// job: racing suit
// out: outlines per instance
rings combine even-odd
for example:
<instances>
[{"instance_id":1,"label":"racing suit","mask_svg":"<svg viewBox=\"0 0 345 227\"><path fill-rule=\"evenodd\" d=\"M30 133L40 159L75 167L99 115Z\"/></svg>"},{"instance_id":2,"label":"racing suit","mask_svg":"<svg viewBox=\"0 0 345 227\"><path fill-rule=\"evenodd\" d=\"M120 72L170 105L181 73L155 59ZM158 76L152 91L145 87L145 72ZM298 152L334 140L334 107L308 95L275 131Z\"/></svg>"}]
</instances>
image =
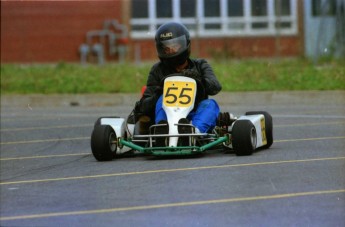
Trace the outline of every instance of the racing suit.
<instances>
[{"instance_id":1,"label":"racing suit","mask_svg":"<svg viewBox=\"0 0 345 227\"><path fill-rule=\"evenodd\" d=\"M210 95L216 95L222 88L211 67L205 59L188 59L188 65L186 70L196 72L189 76L193 78L197 81L197 91L195 103L193 111L186 117L202 133L211 130L215 127L217 118L219 113L219 107L215 100L207 98ZM154 64L150 71L147 82L147 87L140 101L140 111L152 119L155 119L156 124L163 120L167 120L162 104L163 82L166 77L171 74L177 73L175 69L169 67L160 61L158 63Z\"/></svg>"}]
</instances>

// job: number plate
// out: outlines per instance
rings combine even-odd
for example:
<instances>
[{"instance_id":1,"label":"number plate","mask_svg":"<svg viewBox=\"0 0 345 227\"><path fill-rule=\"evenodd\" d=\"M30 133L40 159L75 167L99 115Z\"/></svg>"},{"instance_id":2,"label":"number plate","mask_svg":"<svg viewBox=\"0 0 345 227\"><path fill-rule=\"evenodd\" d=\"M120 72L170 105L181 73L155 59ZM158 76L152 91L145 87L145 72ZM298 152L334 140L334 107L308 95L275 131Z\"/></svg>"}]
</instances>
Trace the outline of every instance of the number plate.
<instances>
[{"instance_id":1,"label":"number plate","mask_svg":"<svg viewBox=\"0 0 345 227\"><path fill-rule=\"evenodd\" d=\"M163 102L165 106L170 107L187 107L191 106L194 102L195 98L195 91L196 87L195 83L191 82L175 81L166 81L164 84L164 97Z\"/></svg>"}]
</instances>

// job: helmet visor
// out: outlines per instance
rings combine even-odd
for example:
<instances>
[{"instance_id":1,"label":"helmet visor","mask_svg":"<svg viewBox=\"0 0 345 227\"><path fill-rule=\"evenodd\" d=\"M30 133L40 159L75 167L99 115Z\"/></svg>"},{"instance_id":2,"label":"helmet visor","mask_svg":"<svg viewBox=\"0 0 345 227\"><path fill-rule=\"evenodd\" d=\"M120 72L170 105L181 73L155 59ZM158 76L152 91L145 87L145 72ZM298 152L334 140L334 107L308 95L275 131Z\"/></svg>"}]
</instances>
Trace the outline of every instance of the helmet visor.
<instances>
[{"instance_id":1,"label":"helmet visor","mask_svg":"<svg viewBox=\"0 0 345 227\"><path fill-rule=\"evenodd\" d=\"M187 40L185 35L183 35L172 39L161 41L160 40L160 45L158 49L158 53L159 57L167 58L176 56L178 55L187 49Z\"/></svg>"}]
</instances>

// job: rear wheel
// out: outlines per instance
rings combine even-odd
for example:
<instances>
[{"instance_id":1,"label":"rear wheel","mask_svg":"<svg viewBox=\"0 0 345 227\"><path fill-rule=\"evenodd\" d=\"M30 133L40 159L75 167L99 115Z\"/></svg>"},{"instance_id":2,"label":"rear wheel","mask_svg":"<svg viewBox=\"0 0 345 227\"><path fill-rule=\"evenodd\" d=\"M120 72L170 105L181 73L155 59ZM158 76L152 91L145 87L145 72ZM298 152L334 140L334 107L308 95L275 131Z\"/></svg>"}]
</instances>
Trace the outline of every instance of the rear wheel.
<instances>
[{"instance_id":1,"label":"rear wheel","mask_svg":"<svg viewBox=\"0 0 345 227\"><path fill-rule=\"evenodd\" d=\"M251 121L247 120L239 120L234 123L232 130L232 143L235 154L239 156L251 155L254 151L256 147L257 141L257 137L256 130L254 126Z\"/></svg>"},{"instance_id":2,"label":"rear wheel","mask_svg":"<svg viewBox=\"0 0 345 227\"><path fill-rule=\"evenodd\" d=\"M251 112L246 112L245 115L255 115L260 114L264 115L265 121L265 130L267 142L267 144L262 147L262 148L266 149L270 147L273 143L273 121L272 116L268 113L264 111L249 111Z\"/></svg>"},{"instance_id":3,"label":"rear wheel","mask_svg":"<svg viewBox=\"0 0 345 227\"><path fill-rule=\"evenodd\" d=\"M109 161L115 158L117 149L117 138L116 134L114 130L111 126L107 125L99 125L95 126L91 136L91 146L92 152L97 161Z\"/></svg>"}]
</instances>

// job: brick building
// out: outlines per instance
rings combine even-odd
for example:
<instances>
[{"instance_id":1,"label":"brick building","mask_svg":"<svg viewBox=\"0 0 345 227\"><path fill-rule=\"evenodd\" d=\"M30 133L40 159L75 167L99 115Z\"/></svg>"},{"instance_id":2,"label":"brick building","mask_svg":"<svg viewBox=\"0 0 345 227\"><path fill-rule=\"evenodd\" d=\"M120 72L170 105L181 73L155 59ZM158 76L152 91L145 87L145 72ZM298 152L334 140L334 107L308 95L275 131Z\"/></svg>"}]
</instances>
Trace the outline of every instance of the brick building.
<instances>
[{"instance_id":1,"label":"brick building","mask_svg":"<svg viewBox=\"0 0 345 227\"><path fill-rule=\"evenodd\" d=\"M109 45L126 45L128 51L126 59L131 60L151 60L156 59L153 39L155 31L160 24L171 20L183 22L191 31L193 56L202 57L263 57L286 56L300 56L304 54L303 1L292 0L160 0L103 0L99 1L1 1L1 63L61 62L80 62L80 45L91 41L91 45L98 42L103 45L107 61L117 61L119 57L119 52L115 50L112 54ZM128 30L125 37L114 30L117 36L112 44L106 34L103 38L87 40L87 35L92 31L104 31L105 21L116 21L126 26Z\"/></svg>"}]
</instances>

